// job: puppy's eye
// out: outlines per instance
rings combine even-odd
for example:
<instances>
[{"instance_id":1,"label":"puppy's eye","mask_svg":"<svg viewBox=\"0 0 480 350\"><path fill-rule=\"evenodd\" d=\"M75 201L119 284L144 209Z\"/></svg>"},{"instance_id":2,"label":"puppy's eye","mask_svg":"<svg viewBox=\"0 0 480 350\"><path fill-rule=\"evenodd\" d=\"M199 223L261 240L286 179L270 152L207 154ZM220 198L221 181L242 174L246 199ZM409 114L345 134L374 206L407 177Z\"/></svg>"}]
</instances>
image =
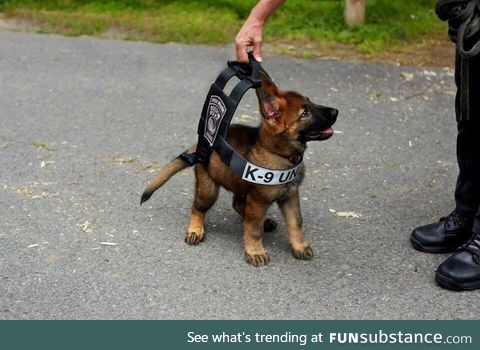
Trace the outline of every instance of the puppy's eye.
<instances>
[{"instance_id":1,"label":"puppy's eye","mask_svg":"<svg viewBox=\"0 0 480 350\"><path fill-rule=\"evenodd\" d=\"M310 110L308 108L304 108L300 116L300 118L308 118L310 115Z\"/></svg>"}]
</instances>

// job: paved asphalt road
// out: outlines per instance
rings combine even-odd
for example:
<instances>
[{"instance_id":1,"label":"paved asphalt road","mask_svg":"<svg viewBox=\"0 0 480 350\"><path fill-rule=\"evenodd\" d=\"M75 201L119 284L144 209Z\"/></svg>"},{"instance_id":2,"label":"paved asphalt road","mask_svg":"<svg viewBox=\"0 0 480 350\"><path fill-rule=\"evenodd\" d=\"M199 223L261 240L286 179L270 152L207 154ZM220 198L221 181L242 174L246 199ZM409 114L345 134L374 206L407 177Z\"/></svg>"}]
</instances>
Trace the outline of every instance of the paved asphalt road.
<instances>
[{"instance_id":1,"label":"paved asphalt road","mask_svg":"<svg viewBox=\"0 0 480 350\"><path fill-rule=\"evenodd\" d=\"M264 240L272 261L267 267L253 268L243 261L241 222L230 207L230 195L224 191L207 218L207 240L199 246L187 246L183 241L192 199L192 170L177 175L140 208L138 196L159 167L194 142L198 117L209 85L234 50L230 49L169 44L163 45L83 38L74 38L0 31L0 319L419 319L478 318L480 292L456 293L443 290L433 282L434 270L448 255L429 255L414 251L409 244L409 233L416 225L428 223L453 209L453 191L456 174L453 71L446 69L430 69L359 63L268 57L265 66L280 87L301 91L316 102L340 109L336 130L340 132L327 142L310 144L306 160L308 174L301 191L304 226L316 254L312 262L299 261L290 256L284 223ZM248 123L259 122L252 92L237 111L237 120ZM338 212L354 212L362 215L357 218L337 216ZM282 221L276 206L268 214Z\"/></svg>"}]
</instances>

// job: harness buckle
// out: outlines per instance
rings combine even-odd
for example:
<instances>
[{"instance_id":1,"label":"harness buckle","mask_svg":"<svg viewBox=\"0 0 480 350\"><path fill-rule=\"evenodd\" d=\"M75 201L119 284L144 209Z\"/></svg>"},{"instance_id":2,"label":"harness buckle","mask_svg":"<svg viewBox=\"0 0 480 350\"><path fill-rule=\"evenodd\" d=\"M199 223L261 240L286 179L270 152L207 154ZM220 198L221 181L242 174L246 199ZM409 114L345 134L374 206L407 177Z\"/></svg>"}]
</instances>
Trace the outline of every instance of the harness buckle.
<instances>
[{"instance_id":1,"label":"harness buckle","mask_svg":"<svg viewBox=\"0 0 480 350\"><path fill-rule=\"evenodd\" d=\"M184 161L190 166L192 166L198 163L204 163L205 161L205 159L200 155L195 152L193 153L187 153L187 151L186 151L179 156L183 161Z\"/></svg>"}]
</instances>

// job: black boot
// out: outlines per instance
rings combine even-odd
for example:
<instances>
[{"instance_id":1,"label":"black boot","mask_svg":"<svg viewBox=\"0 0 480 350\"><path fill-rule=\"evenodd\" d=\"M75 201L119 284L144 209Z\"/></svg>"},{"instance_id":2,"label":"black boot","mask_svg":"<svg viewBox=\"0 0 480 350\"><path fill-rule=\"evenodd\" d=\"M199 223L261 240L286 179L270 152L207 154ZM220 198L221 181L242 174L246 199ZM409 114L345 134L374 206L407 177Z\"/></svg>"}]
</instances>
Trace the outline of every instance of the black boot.
<instances>
[{"instance_id":1,"label":"black boot","mask_svg":"<svg viewBox=\"0 0 480 350\"><path fill-rule=\"evenodd\" d=\"M473 234L473 238L460 248L451 256L438 267L435 278L439 285L446 288L459 291L464 290L472 290L480 288L480 234Z\"/></svg>"},{"instance_id":2,"label":"black boot","mask_svg":"<svg viewBox=\"0 0 480 350\"><path fill-rule=\"evenodd\" d=\"M410 238L412 246L417 250L429 253L446 253L455 251L460 246L470 239L473 222L473 220L463 217L454 211L448 216L439 220L439 222L419 227L412 232Z\"/></svg>"}]
</instances>

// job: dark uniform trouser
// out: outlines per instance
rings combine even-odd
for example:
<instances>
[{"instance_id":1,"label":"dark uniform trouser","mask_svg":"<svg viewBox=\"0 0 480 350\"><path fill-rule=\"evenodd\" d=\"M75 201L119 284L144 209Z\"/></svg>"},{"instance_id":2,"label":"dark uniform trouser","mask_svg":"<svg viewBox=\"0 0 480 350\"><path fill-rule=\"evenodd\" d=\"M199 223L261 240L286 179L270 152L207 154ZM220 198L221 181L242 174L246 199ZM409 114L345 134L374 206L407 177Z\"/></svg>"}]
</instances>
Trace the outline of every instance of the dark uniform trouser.
<instances>
[{"instance_id":1,"label":"dark uniform trouser","mask_svg":"<svg viewBox=\"0 0 480 350\"><path fill-rule=\"evenodd\" d=\"M459 173L455 194L456 206L456 211L463 215L470 217L475 216L474 227L473 231L480 234L480 59L479 55L470 60L468 73L470 82L469 90L471 102L469 116L465 117L462 112L460 97L461 73L462 60L457 53L456 58L455 80L457 86L456 107L456 111L458 127L457 150L457 158L460 172Z\"/></svg>"}]
</instances>

